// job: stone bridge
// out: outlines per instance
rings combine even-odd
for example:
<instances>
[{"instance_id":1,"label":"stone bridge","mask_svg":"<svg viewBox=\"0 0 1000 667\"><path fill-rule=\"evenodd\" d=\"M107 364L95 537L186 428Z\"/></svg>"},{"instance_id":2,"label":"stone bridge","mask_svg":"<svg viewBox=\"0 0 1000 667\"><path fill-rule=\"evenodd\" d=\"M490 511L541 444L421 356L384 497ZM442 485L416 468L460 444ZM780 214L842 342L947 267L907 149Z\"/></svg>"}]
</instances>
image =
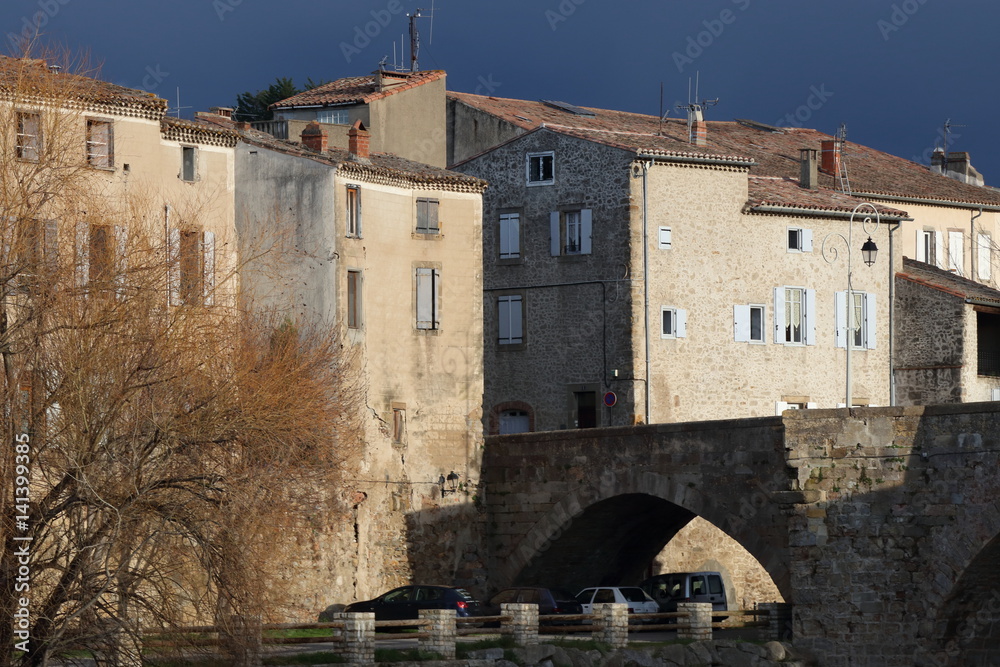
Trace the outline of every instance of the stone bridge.
<instances>
[{"instance_id":1,"label":"stone bridge","mask_svg":"<svg viewBox=\"0 0 1000 667\"><path fill-rule=\"evenodd\" d=\"M782 417L523 434L488 438L484 457L481 495L485 504L493 588L521 582L575 588L598 583L635 583L652 558L693 516L703 517L737 541L763 565L786 600L794 605L794 644L814 655L820 664L841 667L878 666L998 665L1000 656L1000 403L981 403L924 407L789 411Z\"/></svg>"}]
</instances>

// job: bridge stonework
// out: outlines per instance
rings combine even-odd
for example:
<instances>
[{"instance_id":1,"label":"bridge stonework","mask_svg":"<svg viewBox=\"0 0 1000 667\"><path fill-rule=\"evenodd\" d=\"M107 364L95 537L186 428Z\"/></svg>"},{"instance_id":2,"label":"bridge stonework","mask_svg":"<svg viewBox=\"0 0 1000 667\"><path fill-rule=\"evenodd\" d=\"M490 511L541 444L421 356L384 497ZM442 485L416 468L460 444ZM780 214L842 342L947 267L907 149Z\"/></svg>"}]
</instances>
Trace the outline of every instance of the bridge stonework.
<instances>
[{"instance_id":1,"label":"bridge stonework","mask_svg":"<svg viewBox=\"0 0 1000 667\"><path fill-rule=\"evenodd\" d=\"M994 665L1000 660L1000 403L979 403L923 407L788 411L783 417L526 434L488 439L482 474L493 587L519 582L572 586L637 582L643 565L691 518L699 515L727 533L758 559L794 610L794 643L822 665L836 667Z\"/></svg>"}]
</instances>

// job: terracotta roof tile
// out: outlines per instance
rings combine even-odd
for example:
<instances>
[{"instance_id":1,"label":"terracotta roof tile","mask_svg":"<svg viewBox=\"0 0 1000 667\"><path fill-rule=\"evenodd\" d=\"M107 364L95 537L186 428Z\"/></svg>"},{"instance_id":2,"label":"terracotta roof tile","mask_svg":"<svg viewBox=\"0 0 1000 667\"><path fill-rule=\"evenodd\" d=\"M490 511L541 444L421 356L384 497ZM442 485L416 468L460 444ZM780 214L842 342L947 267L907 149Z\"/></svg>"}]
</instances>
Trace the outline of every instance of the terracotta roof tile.
<instances>
[{"instance_id":1,"label":"terracotta roof tile","mask_svg":"<svg viewBox=\"0 0 1000 667\"><path fill-rule=\"evenodd\" d=\"M982 284L923 262L903 257L903 270L897 273L897 277L934 288L963 298L971 301L993 303L1000 305L1000 291L993 289Z\"/></svg>"},{"instance_id":2,"label":"terracotta roof tile","mask_svg":"<svg viewBox=\"0 0 1000 667\"><path fill-rule=\"evenodd\" d=\"M799 155L802 148L821 150L821 141L835 138L830 135L808 128L776 128L749 121L707 121L707 147L697 147L688 142L687 121L680 119L660 120L657 116L585 107L593 116L576 114L539 102L499 98L464 93L448 92L449 99L498 117L526 131L544 126L552 130L637 152L663 151L667 154L694 154L757 162L750 170L751 175L797 180L800 174ZM848 141L844 152L852 191L860 197L876 195L936 200L961 205L1000 206L1000 190L969 185L933 172L928 167ZM820 171L819 184L829 190L836 190L835 176Z\"/></svg>"},{"instance_id":3,"label":"terracotta roof tile","mask_svg":"<svg viewBox=\"0 0 1000 667\"><path fill-rule=\"evenodd\" d=\"M798 180L787 178L751 176L748 184L749 198L745 209L753 211L768 206L793 208L808 211L837 211L851 213L863 200L828 188L807 189L800 187ZM875 204L876 208L881 216L897 219L909 217L905 211L891 207Z\"/></svg>"},{"instance_id":4,"label":"terracotta roof tile","mask_svg":"<svg viewBox=\"0 0 1000 667\"><path fill-rule=\"evenodd\" d=\"M396 82L379 90L376 81L376 74L364 76L343 78L317 87L272 104L271 109L368 103L426 83L444 78L446 73L442 70L429 70L413 73L382 72L382 76L387 79Z\"/></svg>"}]
</instances>

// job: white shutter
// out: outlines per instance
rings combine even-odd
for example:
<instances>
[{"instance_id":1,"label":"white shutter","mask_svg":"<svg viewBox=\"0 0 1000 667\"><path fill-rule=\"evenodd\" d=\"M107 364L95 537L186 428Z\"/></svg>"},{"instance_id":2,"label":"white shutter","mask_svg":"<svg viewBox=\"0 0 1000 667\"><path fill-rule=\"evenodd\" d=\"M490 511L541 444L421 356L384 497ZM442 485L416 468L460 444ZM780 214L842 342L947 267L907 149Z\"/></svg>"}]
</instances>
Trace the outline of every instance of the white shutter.
<instances>
[{"instance_id":1,"label":"white shutter","mask_svg":"<svg viewBox=\"0 0 1000 667\"><path fill-rule=\"evenodd\" d=\"M127 229L123 226L115 226L112 228L116 255L112 260L114 268L114 282L117 296L122 297L124 293L126 281L127 257Z\"/></svg>"},{"instance_id":2,"label":"white shutter","mask_svg":"<svg viewBox=\"0 0 1000 667\"><path fill-rule=\"evenodd\" d=\"M977 273L979 280L988 281L991 277L991 239L989 235L981 232L978 236Z\"/></svg>"},{"instance_id":3,"label":"white shutter","mask_svg":"<svg viewBox=\"0 0 1000 667\"><path fill-rule=\"evenodd\" d=\"M76 261L75 270L76 287L85 287L89 282L90 227L89 223L83 222L77 222L75 230L75 257Z\"/></svg>"},{"instance_id":4,"label":"white shutter","mask_svg":"<svg viewBox=\"0 0 1000 667\"><path fill-rule=\"evenodd\" d=\"M592 254L592 209L583 209L580 211L581 231L581 254Z\"/></svg>"},{"instance_id":5,"label":"white shutter","mask_svg":"<svg viewBox=\"0 0 1000 667\"><path fill-rule=\"evenodd\" d=\"M737 342L750 342L750 307L745 305L734 305L734 340Z\"/></svg>"},{"instance_id":6,"label":"white shutter","mask_svg":"<svg viewBox=\"0 0 1000 667\"><path fill-rule=\"evenodd\" d=\"M924 237L925 231L918 229L916 232L916 261L928 262L926 254L924 242Z\"/></svg>"},{"instance_id":7,"label":"white shutter","mask_svg":"<svg viewBox=\"0 0 1000 667\"><path fill-rule=\"evenodd\" d=\"M800 233L802 238L801 245L802 245L801 250L804 252L813 252L813 231L810 229L802 229Z\"/></svg>"},{"instance_id":8,"label":"white shutter","mask_svg":"<svg viewBox=\"0 0 1000 667\"><path fill-rule=\"evenodd\" d=\"M1000 401L1000 388L995 388L991 389L991 400L994 401Z\"/></svg>"},{"instance_id":9,"label":"white shutter","mask_svg":"<svg viewBox=\"0 0 1000 667\"><path fill-rule=\"evenodd\" d=\"M552 256L557 256L561 255L560 215L559 211L552 211L550 214L550 252Z\"/></svg>"},{"instance_id":10,"label":"white shutter","mask_svg":"<svg viewBox=\"0 0 1000 667\"><path fill-rule=\"evenodd\" d=\"M847 305L846 292L842 291L835 292L835 346L839 348L845 348L847 336L847 316L846 309Z\"/></svg>"},{"instance_id":11,"label":"white shutter","mask_svg":"<svg viewBox=\"0 0 1000 667\"><path fill-rule=\"evenodd\" d=\"M175 228L169 228L167 236L167 282L168 304L173 306L180 305L181 301L180 284L180 230Z\"/></svg>"},{"instance_id":12,"label":"white shutter","mask_svg":"<svg viewBox=\"0 0 1000 667\"><path fill-rule=\"evenodd\" d=\"M675 312L676 317L675 332L676 337L681 338L686 337L686 331L687 315L686 310L676 309Z\"/></svg>"},{"instance_id":13,"label":"white shutter","mask_svg":"<svg viewBox=\"0 0 1000 667\"><path fill-rule=\"evenodd\" d=\"M948 254L949 258L948 269L953 270L960 276L964 276L964 236L962 232L952 232L948 232Z\"/></svg>"},{"instance_id":14,"label":"white shutter","mask_svg":"<svg viewBox=\"0 0 1000 667\"><path fill-rule=\"evenodd\" d=\"M815 328L815 290L811 289L804 289L803 294L805 303L803 304L805 316L804 331L803 340L806 345L816 345Z\"/></svg>"},{"instance_id":15,"label":"white shutter","mask_svg":"<svg viewBox=\"0 0 1000 667\"><path fill-rule=\"evenodd\" d=\"M876 295L873 293L866 293L864 297L864 307L866 342L867 349L876 349L877 312L876 307Z\"/></svg>"},{"instance_id":16,"label":"white shutter","mask_svg":"<svg viewBox=\"0 0 1000 667\"><path fill-rule=\"evenodd\" d=\"M672 235L670 227L658 227L658 245L659 249L670 249L672 242Z\"/></svg>"},{"instance_id":17,"label":"white shutter","mask_svg":"<svg viewBox=\"0 0 1000 667\"><path fill-rule=\"evenodd\" d=\"M424 268L416 268L416 326L420 329L429 329L433 328L433 274L432 269Z\"/></svg>"},{"instance_id":18,"label":"white shutter","mask_svg":"<svg viewBox=\"0 0 1000 667\"><path fill-rule=\"evenodd\" d=\"M209 306L214 305L215 279L215 232L207 231L203 233L202 247L203 257L203 304Z\"/></svg>"},{"instance_id":19,"label":"white shutter","mask_svg":"<svg viewBox=\"0 0 1000 667\"><path fill-rule=\"evenodd\" d=\"M356 231L356 235L359 239L362 237L362 206L361 187L356 187L355 192Z\"/></svg>"},{"instance_id":20,"label":"white shutter","mask_svg":"<svg viewBox=\"0 0 1000 667\"><path fill-rule=\"evenodd\" d=\"M818 405L816 402L809 402L805 405L807 409L817 409Z\"/></svg>"},{"instance_id":21,"label":"white shutter","mask_svg":"<svg viewBox=\"0 0 1000 667\"><path fill-rule=\"evenodd\" d=\"M775 405L775 415L780 416L784 411L788 409L788 402L778 401Z\"/></svg>"},{"instance_id":22,"label":"white shutter","mask_svg":"<svg viewBox=\"0 0 1000 667\"><path fill-rule=\"evenodd\" d=\"M944 268L944 253L943 234L939 231L933 231L935 252L934 265L939 268Z\"/></svg>"},{"instance_id":23,"label":"white shutter","mask_svg":"<svg viewBox=\"0 0 1000 667\"><path fill-rule=\"evenodd\" d=\"M784 320L785 308L785 302L784 297L785 291L783 287L775 287L774 291L774 341L777 345L786 343L785 336L785 324Z\"/></svg>"}]
</instances>

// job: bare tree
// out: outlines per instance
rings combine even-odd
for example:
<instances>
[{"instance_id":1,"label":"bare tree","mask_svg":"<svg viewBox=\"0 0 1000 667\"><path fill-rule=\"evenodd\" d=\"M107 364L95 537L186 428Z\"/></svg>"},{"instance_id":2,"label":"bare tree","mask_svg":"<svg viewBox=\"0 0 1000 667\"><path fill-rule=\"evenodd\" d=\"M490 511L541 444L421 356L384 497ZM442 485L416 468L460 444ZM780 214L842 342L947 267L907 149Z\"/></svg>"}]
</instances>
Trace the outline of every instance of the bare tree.
<instances>
[{"instance_id":1,"label":"bare tree","mask_svg":"<svg viewBox=\"0 0 1000 667\"><path fill-rule=\"evenodd\" d=\"M5 615L16 622L0 626L0 664L41 665L68 648L87 648L116 661L137 662L141 634L186 623L266 618L281 598L271 576L283 565L271 545L299 521L294 509L318 490L334 489L341 461L356 446L357 430L350 404L352 372L333 333L262 312L250 313L237 304L239 265L235 258L220 263L206 297L171 306L171 292L196 288L178 281L171 268L188 260L164 235L155 192L106 192L84 161L80 111L97 91L90 78L49 72L43 62L6 59L0 80L0 263L0 350L4 456L0 458L0 527L5 548L0 557L0 585ZM21 635L18 618L25 600L29 614Z\"/></svg>"}]
</instances>

